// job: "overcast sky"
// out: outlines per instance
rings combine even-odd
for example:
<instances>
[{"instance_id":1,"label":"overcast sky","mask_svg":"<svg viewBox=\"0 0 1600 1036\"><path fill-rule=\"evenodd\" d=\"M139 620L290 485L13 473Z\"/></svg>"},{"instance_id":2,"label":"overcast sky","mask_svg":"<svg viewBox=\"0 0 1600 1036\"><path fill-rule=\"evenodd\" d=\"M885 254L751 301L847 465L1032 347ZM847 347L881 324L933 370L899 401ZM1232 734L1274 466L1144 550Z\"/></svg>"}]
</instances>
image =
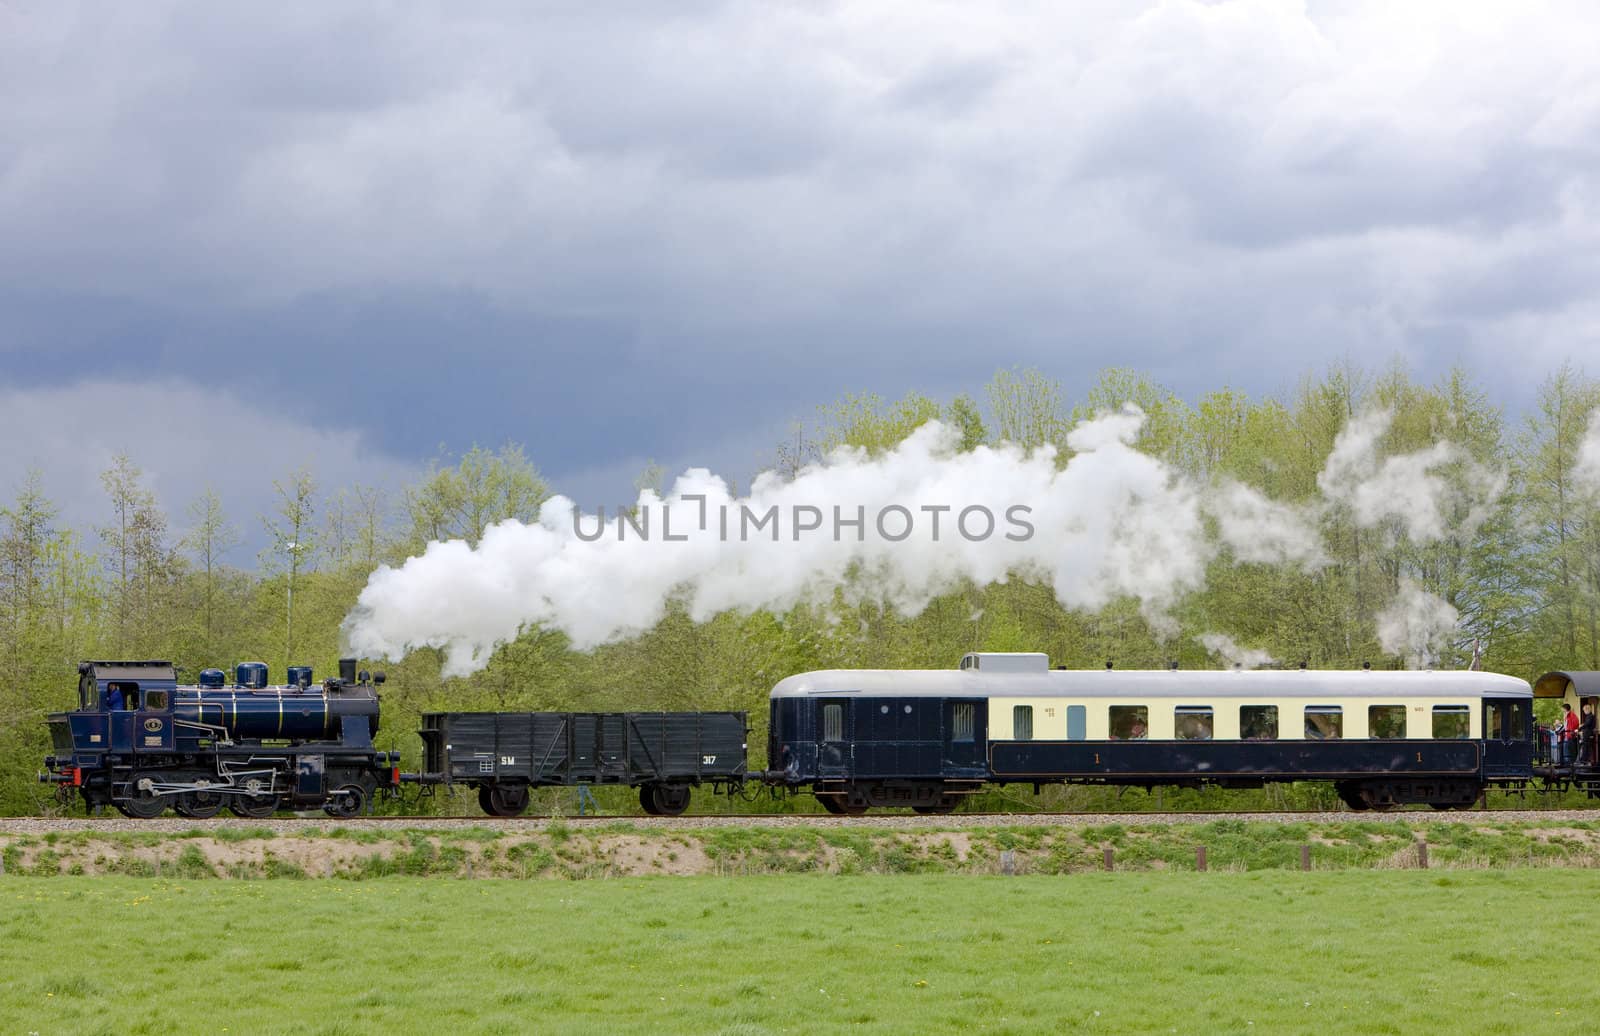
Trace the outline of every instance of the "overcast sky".
<instances>
[{"instance_id":1,"label":"overcast sky","mask_svg":"<svg viewBox=\"0 0 1600 1036\"><path fill-rule=\"evenodd\" d=\"M1078 395L1107 364L1134 366L1187 397L1225 386L1271 394L1331 362L1405 360L1424 379L1463 361L1513 410L1564 359L1600 367L1599 16L1589 4L1237 2L974 4L895 3L97 4L12 0L0 5L0 502L34 466L72 522L99 521L96 474L119 448L131 451L180 523L184 502L212 484L251 533L275 478L308 464L324 484L401 484L437 452L518 440L558 487L588 507L622 498L647 458L750 476L789 424L845 391L976 391L999 366L1036 366Z\"/></svg>"}]
</instances>

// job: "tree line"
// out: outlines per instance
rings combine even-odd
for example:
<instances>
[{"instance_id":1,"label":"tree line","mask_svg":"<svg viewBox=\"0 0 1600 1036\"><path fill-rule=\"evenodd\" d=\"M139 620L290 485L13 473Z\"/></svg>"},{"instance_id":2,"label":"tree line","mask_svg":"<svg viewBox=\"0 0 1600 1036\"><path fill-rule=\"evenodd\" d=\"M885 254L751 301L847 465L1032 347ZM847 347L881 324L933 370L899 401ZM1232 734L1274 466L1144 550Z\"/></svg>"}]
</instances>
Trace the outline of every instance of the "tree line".
<instances>
[{"instance_id":1,"label":"tree line","mask_svg":"<svg viewBox=\"0 0 1600 1036\"><path fill-rule=\"evenodd\" d=\"M1376 371L1345 365L1307 376L1283 398L1220 389L1188 402L1135 370L1108 370L1078 395L1037 370L1002 370L978 390L943 401L915 391L893 401L862 393L824 405L772 448L770 468L789 476L841 445L884 451L931 418L956 426L962 450L1000 441L1057 448L1064 464L1069 429L1086 417L1133 402L1148 415L1136 446L1190 479L1241 481L1287 504L1312 501L1334 440L1353 417L1379 408L1393 414L1379 449L1394 456L1452 441L1465 455L1442 470L1447 481L1481 478L1483 469L1505 474L1486 513L1450 513L1446 535L1418 546L1389 524L1361 524L1346 506L1323 510L1320 530L1328 563L1316 570L1215 558L1205 588L1187 595L1174 612L1179 631L1153 628L1131 599L1086 614L1062 608L1050 588L1022 580L955 588L914 617L846 600L693 622L678 608L641 636L586 652L572 651L560 633L532 628L499 650L488 668L467 678L442 678L439 653L425 649L388 664L382 734L415 764L417 715L433 709L745 709L751 713L753 766L764 759L767 690L785 674L831 667L948 667L968 650L1038 650L1072 666L1217 666L1221 661L1195 635L1215 630L1290 664L1324 668L1400 664L1380 644L1375 617L1411 582L1452 604L1461 619L1437 664L1463 667L1476 647L1486 668L1530 679L1552 668L1600 669L1600 499L1580 471L1583 438L1600 411L1600 381L1568 366L1549 375L1527 414L1512 421L1483 384L1461 368L1425 385L1399 365ZM308 468L277 479L274 510L258 517L233 515L214 491L186 503L157 500L134 457L118 456L103 474L102 524L68 528L34 471L0 510L0 644L7 723L0 726L0 812L29 814L47 807L49 790L33 781L49 743L43 717L75 705L75 662L88 658L169 658L191 679L201 668L264 659L279 680L289 660L334 673L342 622L375 567L400 563L436 539L476 540L501 519L533 520L552 489L521 445L438 458L417 483L392 496L370 486L324 486ZM258 522L269 543L250 568L224 561L243 540L240 522ZM651 464L637 484L660 489L664 472Z\"/></svg>"}]
</instances>

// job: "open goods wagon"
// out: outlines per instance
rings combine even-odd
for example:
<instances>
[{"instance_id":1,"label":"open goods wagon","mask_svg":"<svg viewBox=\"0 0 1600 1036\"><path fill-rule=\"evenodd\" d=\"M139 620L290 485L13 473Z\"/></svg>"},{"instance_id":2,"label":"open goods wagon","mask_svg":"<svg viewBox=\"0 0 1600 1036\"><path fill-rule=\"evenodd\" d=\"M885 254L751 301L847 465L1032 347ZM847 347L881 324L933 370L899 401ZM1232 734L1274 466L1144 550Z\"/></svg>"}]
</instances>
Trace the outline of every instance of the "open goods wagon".
<instances>
[{"instance_id":1,"label":"open goods wagon","mask_svg":"<svg viewBox=\"0 0 1600 1036\"><path fill-rule=\"evenodd\" d=\"M422 784L465 785L477 789L481 807L492 816L519 816L527 807L531 788L588 784L611 784L639 787L641 805L649 814L675 816L687 809L693 785L738 785L746 776L747 714L743 712L631 713L525 712L517 713L426 713L423 718L424 772L414 778Z\"/></svg>"}]
</instances>

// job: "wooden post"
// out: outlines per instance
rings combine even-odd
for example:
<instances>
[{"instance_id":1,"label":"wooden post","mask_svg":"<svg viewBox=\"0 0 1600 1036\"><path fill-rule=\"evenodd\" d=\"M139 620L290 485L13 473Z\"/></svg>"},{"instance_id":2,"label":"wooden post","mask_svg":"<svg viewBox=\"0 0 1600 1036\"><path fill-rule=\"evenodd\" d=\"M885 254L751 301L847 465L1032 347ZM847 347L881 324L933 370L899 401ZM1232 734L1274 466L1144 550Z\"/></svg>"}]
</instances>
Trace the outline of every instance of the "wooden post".
<instances>
[{"instance_id":1,"label":"wooden post","mask_svg":"<svg viewBox=\"0 0 1600 1036\"><path fill-rule=\"evenodd\" d=\"M1206 846L1202 845L1196 847L1196 871L1203 872L1207 870L1207 851Z\"/></svg>"},{"instance_id":2,"label":"wooden post","mask_svg":"<svg viewBox=\"0 0 1600 1036\"><path fill-rule=\"evenodd\" d=\"M1104 868L1108 872L1113 870L1113 856L1114 852L1112 848L1108 847L1103 850Z\"/></svg>"},{"instance_id":3,"label":"wooden post","mask_svg":"<svg viewBox=\"0 0 1600 1036\"><path fill-rule=\"evenodd\" d=\"M1300 860L1302 872L1311 870L1311 848L1309 844L1303 844L1300 848Z\"/></svg>"},{"instance_id":4,"label":"wooden post","mask_svg":"<svg viewBox=\"0 0 1600 1036\"><path fill-rule=\"evenodd\" d=\"M1417 841L1417 856L1419 869L1428 869L1429 863L1428 843L1424 840Z\"/></svg>"},{"instance_id":5,"label":"wooden post","mask_svg":"<svg viewBox=\"0 0 1600 1036\"><path fill-rule=\"evenodd\" d=\"M1002 874L1010 876L1016 874L1015 857L1015 850L1003 850L1000 855L1000 865Z\"/></svg>"}]
</instances>

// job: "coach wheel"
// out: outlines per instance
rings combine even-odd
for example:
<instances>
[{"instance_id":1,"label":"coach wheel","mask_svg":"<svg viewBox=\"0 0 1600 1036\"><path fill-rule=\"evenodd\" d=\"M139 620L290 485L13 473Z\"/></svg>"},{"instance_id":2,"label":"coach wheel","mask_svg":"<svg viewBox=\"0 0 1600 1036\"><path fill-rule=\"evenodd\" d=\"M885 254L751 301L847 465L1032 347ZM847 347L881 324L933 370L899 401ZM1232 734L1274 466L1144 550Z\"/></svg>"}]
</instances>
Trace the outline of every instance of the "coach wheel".
<instances>
[{"instance_id":1,"label":"coach wheel","mask_svg":"<svg viewBox=\"0 0 1600 1036\"><path fill-rule=\"evenodd\" d=\"M117 809L125 815L136 819L150 819L160 816L165 810L167 802L153 791L154 778L144 774L137 774L126 784L126 798L113 803ZM153 787L140 787L142 782L149 783Z\"/></svg>"},{"instance_id":2,"label":"coach wheel","mask_svg":"<svg viewBox=\"0 0 1600 1036\"><path fill-rule=\"evenodd\" d=\"M351 783L343 785L334 790L330 796L329 801L324 804L324 811L330 816L338 818L352 818L361 815L365 810L368 797L367 790L358 784Z\"/></svg>"},{"instance_id":3,"label":"coach wheel","mask_svg":"<svg viewBox=\"0 0 1600 1036\"><path fill-rule=\"evenodd\" d=\"M278 809L278 800L276 796L268 795L253 795L249 796L234 796L228 804L228 809L237 817L249 819L262 819L272 816Z\"/></svg>"},{"instance_id":4,"label":"coach wheel","mask_svg":"<svg viewBox=\"0 0 1600 1036\"><path fill-rule=\"evenodd\" d=\"M201 790L183 794L174 804L174 809L179 815L193 819L209 819L217 816L223 805L222 796L215 791Z\"/></svg>"},{"instance_id":5,"label":"coach wheel","mask_svg":"<svg viewBox=\"0 0 1600 1036\"><path fill-rule=\"evenodd\" d=\"M1370 807L1362 795L1358 785L1346 783L1336 785L1337 793L1342 802L1350 809L1354 811L1367 811Z\"/></svg>"},{"instance_id":6,"label":"coach wheel","mask_svg":"<svg viewBox=\"0 0 1600 1036\"><path fill-rule=\"evenodd\" d=\"M691 794L689 787L681 785L651 784L644 787L650 790L650 799L655 808L653 815L668 816L679 816L688 808Z\"/></svg>"},{"instance_id":7,"label":"coach wheel","mask_svg":"<svg viewBox=\"0 0 1600 1036\"><path fill-rule=\"evenodd\" d=\"M959 797L951 795L943 795L936 803L925 805L912 806L913 812L923 815L945 815L954 812L959 804Z\"/></svg>"}]
</instances>

